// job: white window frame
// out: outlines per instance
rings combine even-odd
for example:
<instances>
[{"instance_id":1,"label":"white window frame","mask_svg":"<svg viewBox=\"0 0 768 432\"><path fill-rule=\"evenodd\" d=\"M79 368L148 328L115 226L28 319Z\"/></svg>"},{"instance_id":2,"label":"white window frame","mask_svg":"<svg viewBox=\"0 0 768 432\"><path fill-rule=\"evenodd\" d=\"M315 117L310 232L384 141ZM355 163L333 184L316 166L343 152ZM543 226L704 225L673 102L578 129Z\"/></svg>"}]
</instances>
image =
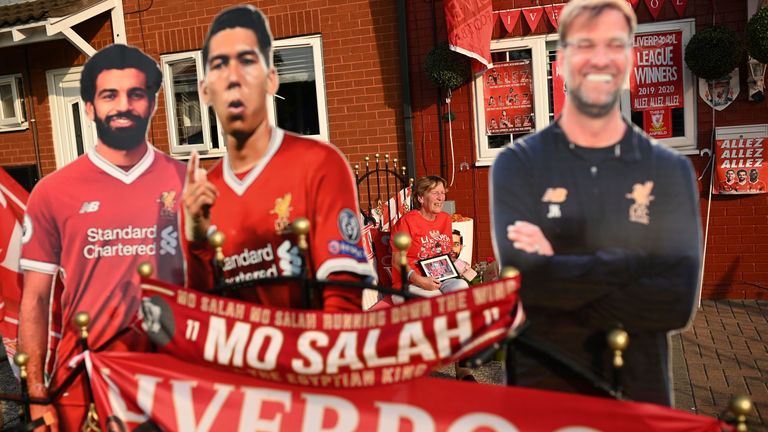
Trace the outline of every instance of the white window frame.
<instances>
[{"instance_id":1,"label":"white window frame","mask_svg":"<svg viewBox=\"0 0 768 432\"><path fill-rule=\"evenodd\" d=\"M205 105L201 95L199 95L204 142L200 144L179 144L177 133L177 123L171 76L171 66L175 63L185 60L194 60L196 65L198 82L204 78L204 67L201 50L161 55L161 65L163 73L163 85L165 96L166 117L171 154L175 156L186 157L194 150L198 151L202 157L221 157L225 151L225 140L220 122L217 117L217 126L218 136L212 137L207 105ZM315 70L315 75L319 133L315 135L305 135L305 137L329 141L329 133L326 91L322 53L322 35L310 35L277 40L273 40L273 51L283 48L312 47ZM267 98L268 119L272 125L276 125L276 110L274 98ZM213 145L215 139L218 144L218 148Z\"/></svg>"},{"instance_id":2,"label":"white window frame","mask_svg":"<svg viewBox=\"0 0 768 432\"><path fill-rule=\"evenodd\" d=\"M520 38L514 38L495 40L491 41L491 51L505 51L519 49L530 49L532 57L534 105L535 127L537 131L542 129L549 125L549 108L547 74L547 52L546 45L549 40L557 40L557 35L537 35ZM477 156L475 166L489 166L502 149L492 149L488 147L488 139L485 133L486 129L483 88L483 75L479 74L475 76L472 89L474 95L475 113L475 132Z\"/></svg>"},{"instance_id":3,"label":"white window frame","mask_svg":"<svg viewBox=\"0 0 768 432\"><path fill-rule=\"evenodd\" d=\"M17 85L17 80L23 80L22 75L20 74L12 74L0 76L0 86L5 85L10 85L14 106L14 116L6 119L0 118L0 132L5 132L22 130L28 128L28 123L23 116L24 111L22 106L23 101L19 96L19 89Z\"/></svg>"},{"instance_id":4,"label":"white window frame","mask_svg":"<svg viewBox=\"0 0 768 432\"><path fill-rule=\"evenodd\" d=\"M193 51L171 54L161 56L161 60L163 76L163 83L165 98L166 116L171 154L183 154L190 153L195 150L201 153L207 153L211 150L217 150L211 145L212 140L208 115L207 107L204 103L202 97L198 91L198 96L201 112L201 121L203 136L203 143L199 144L180 144L178 134L178 120L176 116L175 98L173 96L173 85L171 77L171 66L182 61L194 60L197 72L196 84L203 78L201 50Z\"/></svg>"},{"instance_id":5,"label":"white window frame","mask_svg":"<svg viewBox=\"0 0 768 432\"><path fill-rule=\"evenodd\" d=\"M316 93L318 116L319 134L303 136L329 142L329 134L326 93L326 87L324 75L324 65L322 55L323 51L322 46L322 35L311 35L307 36L295 37L273 41L273 50L284 48L313 47L313 60L315 68ZM268 116L271 124L276 125L276 108L274 98L268 98Z\"/></svg>"},{"instance_id":6,"label":"white window frame","mask_svg":"<svg viewBox=\"0 0 768 432\"><path fill-rule=\"evenodd\" d=\"M696 116L697 112L695 78L683 60L683 85L684 95L683 99L685 135L681 137L665 138L656 139L658 142L677 151L682 154L687 155L699 154L697 139ZM683 57L684 59L684 50L695 31L695 19L682 19L678 20L639 24L636 34L671 31L682 31L682 36ZM631 119L631 108L629 87L628 83L621 97L621 111L625 118Z\"/></svg>"}]
</instances>

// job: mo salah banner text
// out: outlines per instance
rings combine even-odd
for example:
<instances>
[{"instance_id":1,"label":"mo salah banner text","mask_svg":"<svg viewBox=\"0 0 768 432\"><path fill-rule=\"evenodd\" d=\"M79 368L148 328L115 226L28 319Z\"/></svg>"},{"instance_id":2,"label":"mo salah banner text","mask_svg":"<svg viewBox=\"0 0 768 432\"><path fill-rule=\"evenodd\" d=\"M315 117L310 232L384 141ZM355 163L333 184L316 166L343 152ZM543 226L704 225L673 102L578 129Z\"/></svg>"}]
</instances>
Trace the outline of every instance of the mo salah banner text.
<instances>
[{"instance_id":1,"label":"mo salah banner text","mask_svg":"<svg viewBox=\"0 0 768 432\"><path fill-rule=\"evenodd\" d=\"M524 431L620 431L624 432L657 431L720 431L728 427L718 420L654 405L510 387L425 378L387 386L352 389L313 388L274 383L184 362L164 354L103 352L87 354L86 363L102 430L158 430L183 432L232 431L246 432L265 431L341 432L354 431L467 432L492 431L501 432Z\"/></svg>"},{"instance_id":2,"label":"mo salah banner text","mask_svg":"<svg viewBox=\"0 0 768 432\"><path fill-rule=\"evenodd\" d=\"M397 383L423 376L437 365L449 363L480 350L504 338L522 319L517 300L518 279L514 278L475 286L469 289L428 299L415 300L383 310L354 313L331 313L272 308L201 293L154 281L142 283L142 326L161 351L186 361L208 364L251 375L264 380L299 385L347 388Z\"/></svg>"}]
</instances>

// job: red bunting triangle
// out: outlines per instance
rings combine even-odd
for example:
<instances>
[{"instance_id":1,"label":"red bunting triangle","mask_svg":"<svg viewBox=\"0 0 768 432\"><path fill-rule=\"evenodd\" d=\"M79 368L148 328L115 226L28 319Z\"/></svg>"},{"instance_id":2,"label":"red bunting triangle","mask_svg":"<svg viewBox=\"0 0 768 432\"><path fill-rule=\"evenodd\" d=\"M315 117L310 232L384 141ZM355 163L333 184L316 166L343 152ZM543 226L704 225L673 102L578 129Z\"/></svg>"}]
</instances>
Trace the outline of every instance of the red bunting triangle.
<instances>
[{"instance_id":1,"label":"red bunting triangle","mask_svg":"<svg viewBox=\"0 0 768 432\"><path fill-rule=\"evenodd\" d=\"M521 11L518 9L511 10L503 11L499 12L500 18L505 27L508 32L512 32L518 21L520 16Z\"/></svg>"},{"instance_id":2,"label":"red bunting triangle","mask_svg":"<svg viewBox=\"0 0 768 432\"><path fill-rule=\"evenodd\" d=\"M656 17L657 18L663 5L664 1L665 0L644 0L646 5L655 21Z\"/></svg>"},{"instance_id":3,"label":"red bunting triangle","mask_svg":"<svg viewBox=\"0 0 768 432\"><path fill-rule=\"evenodd\" d=\"M680 18L684 17L684 13L688 2L688 0L671 0L673 6L677 13Z\"/></svg>"},{"instance_id":4,"label":"red bunting triangle","mask_svg":"<svg viewBox=\"0 0 768 432\"><path fill-rule=\"evenodd\" d=\"M543 11L543 7L535 7L531 8L523 8L523 14L531 30L535 30L541 19L544 14Z\"/></svg>"},{"instance_id":5,"label":"red bunting triangle","mask_svg":"<svg viewBox=\"0 0 768 432\"><path fill-rule=\"evenodd\" d=\"M563 4L556 4L558 5L545 6L544 8L549 20L557 31L559 24L559 20L561 12L565 5Z\"/></svg>"},{"instance_id":6,"label":"red bunting triangle","mask_svg":"<svg viewBox=\"0 0 768 432\"><path fill-rule=\"evenodd\" d=\"M634 8L632 9L636 9L639 3L639 0L627 0L627 2Z\"/></svg>"}]
</instances>

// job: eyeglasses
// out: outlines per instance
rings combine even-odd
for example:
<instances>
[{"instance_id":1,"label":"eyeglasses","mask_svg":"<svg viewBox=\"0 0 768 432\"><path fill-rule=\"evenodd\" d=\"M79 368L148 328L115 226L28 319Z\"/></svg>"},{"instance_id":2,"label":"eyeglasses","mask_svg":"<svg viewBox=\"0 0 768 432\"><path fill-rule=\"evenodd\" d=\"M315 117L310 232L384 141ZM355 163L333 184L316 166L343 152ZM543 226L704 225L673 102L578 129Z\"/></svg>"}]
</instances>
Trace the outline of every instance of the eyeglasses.
<instances>
[{"instance_id":1,"label":"eyeglasses","mask_svg":"<svg viewBox=\"0 0 768 432\"><path fill-rule=\"evenodd\" d=\"M599 45L594 40L588 39L580 39L572 41L565 41L560 44L565 49L570 48L575 55L584 56L593 56L597 50ZM605 51L609 57L616 58L627 54L632 45L630 41L621 39L613 39L603 46Z\"/></svg>"}]
</instances>

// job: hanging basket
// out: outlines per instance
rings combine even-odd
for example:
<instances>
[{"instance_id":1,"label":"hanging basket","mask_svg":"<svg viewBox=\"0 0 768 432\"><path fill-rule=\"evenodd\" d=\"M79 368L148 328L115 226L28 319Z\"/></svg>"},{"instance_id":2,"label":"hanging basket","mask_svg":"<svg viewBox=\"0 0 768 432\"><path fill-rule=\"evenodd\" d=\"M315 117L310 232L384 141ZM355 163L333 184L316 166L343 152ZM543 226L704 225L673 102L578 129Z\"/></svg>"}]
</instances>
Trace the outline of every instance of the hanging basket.
<instances>
[{"instance_id":1,"label":"hanging basket","mask_svg":"<svg viewBox=\"0 0 768 432\"><path fill-rule=\"evenodd\" d=\"M768 7L762 7L751 17L746 27L746 44L749 55L753 58L764 64L768 64Z\"/></svg>"},{"instance_id":2,"label":"hanging basket","mask_svg":"<svg viewBox=\"0 0 768 432\"><path fill-rule=\"evenodd\" d=\"M432 49L426 57L424 66L427 76L439 87L445 90L452 90L457 88L467 82L470 76L470 65L467 57L449 49L448 44L440 44Z\"/></svg>"},{"instance_id":3,"label":"hanging basket","mask_svg":"<svg viewBox=\"0 0 768 432\"><path fill-rule=\"evenodd\" d=\"M724 77L737 67L743 56L743 48L735 32L723 26L714 26L705 28L693 35L685 49L685 61L689 68L697 77L707 80L716 80Z\"/></svg>"}]
</instances>

